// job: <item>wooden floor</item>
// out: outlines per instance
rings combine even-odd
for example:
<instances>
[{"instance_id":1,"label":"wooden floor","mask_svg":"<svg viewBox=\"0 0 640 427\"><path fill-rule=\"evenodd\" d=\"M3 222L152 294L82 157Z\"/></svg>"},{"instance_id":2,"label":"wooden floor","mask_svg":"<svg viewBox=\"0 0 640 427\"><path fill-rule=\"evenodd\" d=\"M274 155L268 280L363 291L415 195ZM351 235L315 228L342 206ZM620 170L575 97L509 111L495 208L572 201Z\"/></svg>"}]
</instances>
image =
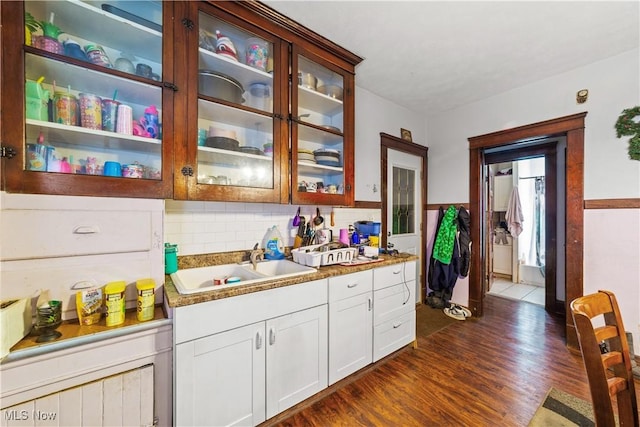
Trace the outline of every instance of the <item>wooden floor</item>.
<instances>
[{"instance_id":1,"label":"wooden floor","mask_svg":"<svg viewBox=\"0 0 640 427\"><path fill-rule=\"evenodd\" d=\"M269 421L264 425L294 426L526 426L551 386L590 401L588 386L581 358L570 353L565 347L563 321L552 317L541 306L487 295L485 302L485 314L482 318L459 321L427 337L418 337L418 349L407 348L387 358L385 362L359 374L356 380L346 380L331 387L323 398L312 403L305 402ZM418 310L431 310L426 306L420 306Z\"/></svg>"}]
</instances>

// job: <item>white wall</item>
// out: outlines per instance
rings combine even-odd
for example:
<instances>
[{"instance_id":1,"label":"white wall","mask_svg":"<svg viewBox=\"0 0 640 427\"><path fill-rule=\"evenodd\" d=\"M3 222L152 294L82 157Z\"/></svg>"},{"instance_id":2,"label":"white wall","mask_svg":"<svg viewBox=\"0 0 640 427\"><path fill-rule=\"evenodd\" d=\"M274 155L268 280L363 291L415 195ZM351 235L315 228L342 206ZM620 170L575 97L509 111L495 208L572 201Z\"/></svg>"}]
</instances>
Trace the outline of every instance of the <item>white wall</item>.
<instances>
[{"instance_id":1,"label":"white wall","mask_svg":"<svg viewBox=\"0 0 640 427\"><path fill-rule=\"evenodd\" d=\"M428 196L429 203L439 203L468 201L469 169L468 142L467 138L506 129L587 111L585 135L585 199L630 198L640 197L640 162L629 160L627 152L628 138L616 138L614 125L622 109L640 105L640 66L639 61L640 51L636 49L599 62L471 104L427 118L427 144L429 148L429 173ZM575 100L576 92L584 88L589 89L589 100L584 104L577 104ZM441 186L441 180L446 178L448 186Z\"/></svg>"},{"instance_id":2,"label":"white wall","mask_svg":"<svg viewBox=\"0 0 640 427\"><path fill-rule=\"evenodd\" d=\"M381 183L380 172L380 132L400 137L400 127L412 132L412 140L417 144L426 146L426 129L424 125L424 120L420 115L356 86L355 103L355 200L360 201L381 201L380 187Z\"/></svg>"},{"instance_id":3,"label":"white wall","mask_svg":"<svg viewBox=\"0 0 640 427\"><path fill-rule=\"evenodd\" d=\"M585 134L585 199L640 198L640 162L628 159L628 138L617 139L614 124L623 109L640 105L640 50L634 50L450 111L428 117L427 142L429 153L428 203L444 204L469 201L469 162L467 138L506 129L587 111ZM640 353L640 340L638 336L640 323L640 270L637 263L640 258L640 210L636 209L585 211L584 266L584 293L591 293L600 288L611 289L625 302L622 308L626 328L634 333L636 352ZM468 280L461 280L456 286L453 300L462 304L468 304ZM589 101L579 106L575 101L576 91L589 88Z\"/></svg>"}]
</instances>

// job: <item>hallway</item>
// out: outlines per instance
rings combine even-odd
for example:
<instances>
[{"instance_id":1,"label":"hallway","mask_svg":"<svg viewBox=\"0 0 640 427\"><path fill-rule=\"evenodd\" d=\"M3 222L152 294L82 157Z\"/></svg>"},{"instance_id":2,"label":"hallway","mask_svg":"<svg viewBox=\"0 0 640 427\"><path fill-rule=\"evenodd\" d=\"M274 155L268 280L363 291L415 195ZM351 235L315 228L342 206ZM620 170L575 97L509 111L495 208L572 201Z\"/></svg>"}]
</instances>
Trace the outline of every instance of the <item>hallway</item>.
<instances>
[{"instance_id":1,"label":"hallway","mask_svg":"<svg viewBox=\"0 0 640 427\"><path fill-rule=\"evenodd\" d=\"M487 294L509 299L524 301L543 306L545 305L545 287L516 283L514 283L509 280L501 278L495 278L488 293Z\"/></svg>"}]
</instances>

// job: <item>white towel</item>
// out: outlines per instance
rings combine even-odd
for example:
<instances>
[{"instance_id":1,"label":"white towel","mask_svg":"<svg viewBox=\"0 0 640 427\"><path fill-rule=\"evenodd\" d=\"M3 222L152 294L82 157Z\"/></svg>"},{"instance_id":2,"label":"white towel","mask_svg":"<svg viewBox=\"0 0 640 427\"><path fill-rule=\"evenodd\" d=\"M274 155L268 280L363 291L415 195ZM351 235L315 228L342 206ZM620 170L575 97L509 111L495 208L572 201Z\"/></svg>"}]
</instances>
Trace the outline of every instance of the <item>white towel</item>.
<instances>
[{"instance_id":1,"label":"white towel","mask_svg":"<svg viewBox=\"0 0 640 427\"><path fill-rule=\"evenodd\" d=\"M523 225L524 219L520 200L519 196L518 187L514 185L509 199L505 218L507 223L509 233L514 237L517 237L523 230Z\"/></svg>"}]
</instances>

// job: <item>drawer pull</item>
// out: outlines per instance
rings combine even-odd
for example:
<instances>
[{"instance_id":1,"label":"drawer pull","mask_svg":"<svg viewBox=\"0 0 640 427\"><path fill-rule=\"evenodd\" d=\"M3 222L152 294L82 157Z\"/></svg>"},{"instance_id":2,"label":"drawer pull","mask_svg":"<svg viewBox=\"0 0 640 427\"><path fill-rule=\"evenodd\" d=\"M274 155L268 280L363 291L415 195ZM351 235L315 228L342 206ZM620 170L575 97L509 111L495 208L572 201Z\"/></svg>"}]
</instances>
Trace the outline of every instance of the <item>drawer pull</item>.
<instances>
[{"instance_id":1,"label":"drawer pull","mask_svg":"<svg viewBox=\"0 0 640 427\"><path fill-rule=\"evenodd\" d=\"M400 274L402 270L396 270L398 271L393 271L393 274Z\"/></svg>"},{"instance_id":2,"label":"drawer pull","mask_svg":"<svg viewBox=\"0 0 640 427\"><path fill-rule=\"evenodd\" d=\"M401 326L402 324L402 322L397 322L399 323L394 323L393 326L394 330L395 329Z\"/></svg>"},{"instance_id":3,"label":"drawer pull","mask_svg":"<svg viewBox=\"0 0 640 427\"><path fill-rule=\"evenodd\" d=\"M100 231L99 227L95 226L77 226L73 231L74 234L95 234L100 232Z\"/></svg>"},{"instance_id":4,"label":"drawer pull","mask_svg":"<svg viewBox=\"0 0 640 427\"><path fill-rule=\"evenodd\" d=\"M359 283L355 283L351 284L348 284L347 287L349 288L353 288L357 286L358 284Z\"/></svg>"}]
</instances>

